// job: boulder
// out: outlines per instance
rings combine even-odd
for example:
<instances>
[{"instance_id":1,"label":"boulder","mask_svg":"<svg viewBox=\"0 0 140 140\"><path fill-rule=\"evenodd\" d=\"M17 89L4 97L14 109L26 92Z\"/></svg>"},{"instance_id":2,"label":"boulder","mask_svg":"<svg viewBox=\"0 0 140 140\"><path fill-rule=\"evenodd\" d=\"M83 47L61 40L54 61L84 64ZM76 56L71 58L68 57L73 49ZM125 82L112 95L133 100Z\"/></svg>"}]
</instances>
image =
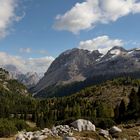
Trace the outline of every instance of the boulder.
<instances>
[{"instance_id":1,"label":"boulder","mask_svg":"<svg viewBox=\"0 0 140 140\"><path fill-rule=\"evenodd\" d=\"M47 136L43 135L40 136L35 139L38 140L43 140L47 139Z\"/></svg>"},{"instance_id":2,"label":"boulder","mask_svg":"<svg viewBox=\"0 0 140 140\"><path fill-rule=\"evenodd\" d=\"M51 130L47 128L45 128L42 130L41 131L43 135L52 136L53 134Z\"/></svg>"},{"instance_id":3,"label":"boulder","mask_svg":"<svg viewBox=\"0 0 140 140\"><path fill-rule=\"evenodd\" d=\"M100 128L99 135L105 136L109 136L109 131L101 129Z\"/></svg>"},{"instance_id":4,"label":"boulder","mask_svg":"<svg viewBox=\"0 0 140 140\"><path fill-rule=\"evenodd\" d=\"M111 134L118 133L122 132L122 130L116 126L112 126L114 127L110 128L109 133Z\"/></svg>"},{"instance_id":5,"label":"boulder","mask_svg":"<svg viewBox=\"0 0 140 140\"><path fill-rule=\"evenodd\" d=\"M54 137L55 136L59 136L72 135L72 131L70 127L67 125L60 125L53 127L51 131Z\"/></svg>"},{"instance_id":6,"label":"boulder","mask_svg":"<svg viewBox=\"0 0 140 140\"><path fill-rule=\"evenodd\" d=\"M16 140L25 140L25 138L23 134L21 133L20 133L16 136Z\"/></svg>"},{"instance_id":7,"label":"boulder","mask_svg":"<svg viewBox=\"0 0 140 140\"><path fill-rule=\"evenodd\" d=\"M76 138L74 137L64 137L63 140L76 140Z\"/></svg>"},{"instance_id":8,"label":"boulder","mask_svg":"<svg viewBox=\"0 0 140 140\"><path fill-rule=\"evenodd\" d=\"M82 119L79 119L71 123L71 126L78 129L79 132L84 131L95 131L95 125L90 122L90 121Z\"/></svg>"}]
</instances>

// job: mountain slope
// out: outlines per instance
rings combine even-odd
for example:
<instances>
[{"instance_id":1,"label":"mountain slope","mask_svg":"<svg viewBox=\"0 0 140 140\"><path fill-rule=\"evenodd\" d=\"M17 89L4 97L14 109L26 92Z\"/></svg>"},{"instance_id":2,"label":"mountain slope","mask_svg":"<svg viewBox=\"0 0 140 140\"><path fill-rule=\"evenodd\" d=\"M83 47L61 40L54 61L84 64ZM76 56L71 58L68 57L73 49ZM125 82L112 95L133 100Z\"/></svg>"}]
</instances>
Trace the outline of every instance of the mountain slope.
<instances>
[{"instance_id":1,"label":"mountain slope","mask_svg":"<svg viewBox=\"0 0 140 140\"><path fill-rule=\"evenodd\" d=\"M70 84L75 82L84 81L90 78L91 79L92 79L95 84L97 80L100 84L100 82L120 76L130 76L136 75L140 78L140 71L139 73L140 67L140 51L139 49L127 50L121 47L115 46L104 55L99 53L99 51L95 51L91 52L86 50L78 49L73 49L65 52L60 55L52 64L44 76L39 82L33 89L32 92L39 95L39 93L43 94L48 88L50 91L50 87L62 86L65 85Z\"/></svg>"},{"instance_id":2,"label":"mountain slope","mask_svg":"<svg viewBox=\"0 0 140 140\"><path fill-rule=\"evenodd\" d=\"M51 65L48 70L45 74L43 78L41 79L37 85L34 90L37 91L38 91L45 88L46 87L53 85L61 85L71 83L77 81L84 81L86 78L87 77L85 71L86 73L86 69L95 63L96 63L96 60L100 58L101 54L97 51L95 51L91 53L90 52L86 50L77 49L73 49L69 51L67 51L63 53L57 58L56 59Z\"/></svg>"}]
</instances>

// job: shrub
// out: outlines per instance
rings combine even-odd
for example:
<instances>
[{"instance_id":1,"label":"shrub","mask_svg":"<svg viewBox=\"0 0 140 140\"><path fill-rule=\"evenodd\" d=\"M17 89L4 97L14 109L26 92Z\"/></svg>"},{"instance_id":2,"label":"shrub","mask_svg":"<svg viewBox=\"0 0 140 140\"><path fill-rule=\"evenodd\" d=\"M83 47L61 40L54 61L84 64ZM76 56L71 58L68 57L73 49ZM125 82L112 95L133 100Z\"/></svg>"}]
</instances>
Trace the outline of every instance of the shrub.
<instances>
[{"instance_id":1,"label":"shrub","mask_svg":"<svg viewBox=\"0 0 140 140\"><path fill-rule=\"evenodd\" d=\"M101 119L97 119L95 123L95 125L103 129L109 128L116 124L112 119L106 118L99 118Z\"/></svg>"},{"instance_id":2,"label":"shrub","mask_svg":"<svg viewBox=\"0 0 140 140\"><path fill-rule=\"evenodd\" d=\"M17 130L17 129L12 121L10 121L6 119L0 119L0 137L7 137L13 134L16 134Z\"/></svg>"},{"instance_id":3,"label":"shrub","mask_svg":"<svg viewBox=\"0 0 140 140\"><path fill-rule=\"evenodd\" d=\"M17 133L17 131L21 131L21 130L29 128L28 127L28 126L25 121L21 120L14 119L13 121L13 119L11 120L0 118L0 137L8 137Z\"/></svg>"},{"instance_id":4,"label":"shrub","mask_svg":"<svg viewBox=\"0 0 140 140\"><path fill-rule=\"evenodd\" d=\"M28 126L25 121L21 120L14 120L15 126L16 127L18 131L20 131L24 129L27 129L28 127Z\"/></svg>"}]
</instances>

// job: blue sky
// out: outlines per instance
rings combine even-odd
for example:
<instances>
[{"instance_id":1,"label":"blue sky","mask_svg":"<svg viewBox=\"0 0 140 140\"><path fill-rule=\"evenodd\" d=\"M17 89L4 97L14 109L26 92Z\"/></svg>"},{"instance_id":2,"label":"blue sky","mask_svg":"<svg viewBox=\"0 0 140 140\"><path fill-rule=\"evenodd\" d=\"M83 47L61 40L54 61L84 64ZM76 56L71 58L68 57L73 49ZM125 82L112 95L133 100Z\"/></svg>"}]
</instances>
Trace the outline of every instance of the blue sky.
<instances>
[{"instance_id":1,"label":"blue sky","mask_svg":"<svg viewBox=\"0 0 140 140\"><path fill-rule=\"evenodd\" d=\"M17 56L21 59L25 59L24 64L29 64L29 59L34 61L33 67L37 67L42 61L49 64L43 64L44 72L53 60L57 56L64 51L78 46L81 48L92 50L108 46L102 46L99 42L106 44L111 40L109 48L112 45L117 45L114 42L124 46L124 47L128 49L140 46L140 29L139 25L140 21L140 5L139 0L114 0L115 3L111 3L111 0L46 0L21 0L20 3L16 0L0 0L0 9L4 1L7 6L1 11L6 19L0 17L0 24L1 22L5 25L0 26L0 52L6 55L1 57L5 60L4 56L17 57ZM12 11L12 15L5 14L8 10ZM79 46L80 42L84 42L82 43L86 46ZM6 64L14 62L6 60ZM87 40L93 43L87 44ZM36 59L39 64L36 66ZM44 57L46 61L43 60ZM2 64L5 62L0 62Z\"/></svg>"}]
</instances>

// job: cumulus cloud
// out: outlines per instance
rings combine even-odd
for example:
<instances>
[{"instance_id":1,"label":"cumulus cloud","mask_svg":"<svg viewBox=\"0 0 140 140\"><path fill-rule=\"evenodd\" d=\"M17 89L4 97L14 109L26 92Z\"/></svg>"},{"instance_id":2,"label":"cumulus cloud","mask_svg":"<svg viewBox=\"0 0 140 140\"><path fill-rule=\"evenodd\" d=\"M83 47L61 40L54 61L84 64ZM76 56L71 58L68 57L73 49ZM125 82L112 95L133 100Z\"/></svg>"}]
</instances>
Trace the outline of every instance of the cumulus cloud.
<instances>
[{"instance_id":1,"label":"cumulus cloud","mask_svg":"<svg viewBox=\"0 0 140 140\"><path fill-rule=\"evenodd\" d=\"M31 48L27 47L29 48L20 48L19 51L21 53L28 54L32 53L36 54L47 55L48 53L48 51L46 50L35 50Z\"/></svg>"},{"instance_id":2,"label":"cumulus cloud","mask_svg":"<svg viewBox=\"0 0 140 140\"><path fill-rule=\"evenodd\" d=\"M81 41L79 44L78 48L87 50L91 51L95 50L99 50L100 53L104 54L108 53L106 52L112 48L112 47L117 46L123 46L124 44L124 42L122 40L118 39L112 39L107 36L100 36L91 40Z\"/></svg>"},{"instance_id":3,"label":"cumulus cloud","mask_svg":"<svg viewBox=\"0 0 140 140\"><path fill-rule=\"evenodd\" d=\"M106 24L110 22L113 22L119 19L119 18L127 15L130 14L140 13L140 2L137 1L139 0L87 0L84 2L80 3L76 3L75 6L64 14L62 15L57 15L56 17L56 21L54 25L54 28L60 30L66 30L75 33L77 33L82 30L93 28L98 24Z\"/></svg>"},{"instance_id":4,"label":"cumulus cloud","mask_svg":"<svg viewBox=\"0 0 140 140\"><path fill-rule=\"evenodd\" d=\"M31 53L32 51L32 49L30 48L20 48L19 51L21 53Z\"/></svg>"},{"instance_id":5,"label":"cumulus cloud","mask_svg":"<svg viewBox=\"0 0 140 140\"><path fill-rule=\"evenodd\" d=\"M21 20L22 17L17 16L15 12L16 8L18 4L17 5L17 0L0 0L0 38L2 38L6 36L9 32L9 28L14 21L18 21Z\"/></svg>"},{"instance_id":6,"label":"cumulus cloud","mask_svg":"<svg viewBox=\"0 0 140 140\"><path fill-rule=\"evenodd\" d=\"M50 65L54 60L55 59L51 56L46 56L48 57L36 58L30 58L25 61L25 66L27 66L27 70L29 71L31 69L35 71L33 72L42 73L46 72Z\"/></svg>"},{"instance_id":7,"label":"cumulus cloud","mask_svg":"<svg viewBox=\"0 0 140 140\"><path fill-rule=\"evenodd\" d=\"M43 73L46 72L46 71L54 59L54 58L50 56L39 58L31 58L25 59L21 57L17 56L13 56L8 54L4 52L0 52L0 66L8 65L12 65L11 64L16 66L20 71L24 73L31 72Z\"/></svg>"}]
</instances>

